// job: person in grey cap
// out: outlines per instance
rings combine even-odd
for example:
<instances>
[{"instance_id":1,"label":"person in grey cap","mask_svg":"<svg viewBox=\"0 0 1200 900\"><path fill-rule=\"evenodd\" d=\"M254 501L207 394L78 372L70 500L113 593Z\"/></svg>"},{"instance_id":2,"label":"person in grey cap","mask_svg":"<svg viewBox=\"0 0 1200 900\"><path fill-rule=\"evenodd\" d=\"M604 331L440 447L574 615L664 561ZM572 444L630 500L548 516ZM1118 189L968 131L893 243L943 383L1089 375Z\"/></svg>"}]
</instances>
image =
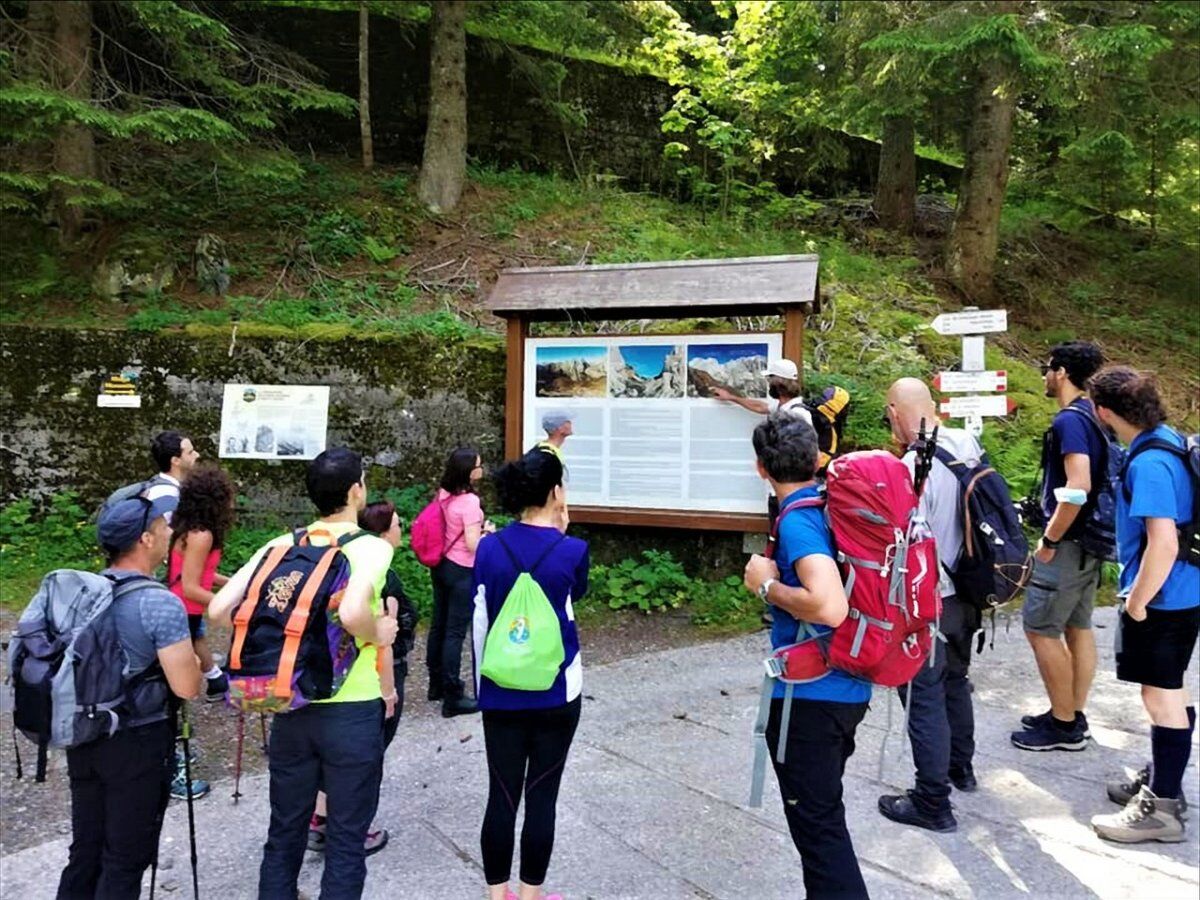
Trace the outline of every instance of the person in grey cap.
<instances>
[{"instance_id":1,"label":"person in grey cap","mask_svg":"<svg viewBox=\"0 0 1200 900\"><path fill-rule=\"evenodd\" d=\"M780 358L769 363L766 372L769 400L754 399L741 396L723 388L718 388L713 392L716 399L733 403L755 413L766 415L777 412L800 418L812 425L812 416L804 405L799 382L799 373L796 364L791 360Z\"/></svg>"},{"instance_id":2,"label":"person in grey cap","mask_svg":"<svg viewBox=\"0 0 1200 900\"><path fill-rule=\"evenodd\" d=\"M154 858L174 770L174 733L168 692L152 685L165 679L171 693L184 700L198 698L204 680L192 647L186 614L179 600L151 576L166 557L170 533L165 515L175 506L174 499L136 497L116 502L101 512L97 528L99 541L109 560L101 574L113 581L118 595L112 608L116 635L126 656L130 695L138 714L136 719L123 718L114 735L67 750L73 833L68 862L61 875L58 891L59 898L88 897L138 898L143 874Z\"/></svg>"},{"instance_id":3,"label":"person in grey cap","mask_svg":"<svg viewBox=\"0 0 1200 900\"><path fill-rule=\"evenodd\" d=\"M542 426L548 437L536 445L536 449L554 453L562 464L566 465L562 449L567 438L573 434L573 418L570 412L563 410L553 410L544 414L542 418Z\"/></svg>"}]
</instances>

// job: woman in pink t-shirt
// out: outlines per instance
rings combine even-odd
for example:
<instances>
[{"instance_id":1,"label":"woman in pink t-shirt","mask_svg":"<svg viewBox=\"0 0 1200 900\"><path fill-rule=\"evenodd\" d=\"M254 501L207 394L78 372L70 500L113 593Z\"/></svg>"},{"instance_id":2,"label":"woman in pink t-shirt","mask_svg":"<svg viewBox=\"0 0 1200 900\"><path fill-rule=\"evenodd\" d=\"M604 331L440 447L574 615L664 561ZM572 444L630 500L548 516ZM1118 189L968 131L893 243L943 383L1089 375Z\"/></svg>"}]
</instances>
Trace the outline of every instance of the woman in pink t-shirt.
<instances>
[{"instance_id":1,"label":"woman in pink t-shirt","mask_svg":"<svg viewBox=\"0 0 1200 900\"><path fill-rule=\"evenodd\" d=\"M429 699L443 701L442 716L449 717L478 711L475 701L465 696L460 670L463 644L472 618L471 586L476 547L484 534L494 531L494 526L486 520L475 487L483 473L481 458L474 448L459 447L449 455L435 500L442 504L445 525L443 560L432 570L433 608L428 637L426 659L429 672Z\"/></svg>"}]
</instances>

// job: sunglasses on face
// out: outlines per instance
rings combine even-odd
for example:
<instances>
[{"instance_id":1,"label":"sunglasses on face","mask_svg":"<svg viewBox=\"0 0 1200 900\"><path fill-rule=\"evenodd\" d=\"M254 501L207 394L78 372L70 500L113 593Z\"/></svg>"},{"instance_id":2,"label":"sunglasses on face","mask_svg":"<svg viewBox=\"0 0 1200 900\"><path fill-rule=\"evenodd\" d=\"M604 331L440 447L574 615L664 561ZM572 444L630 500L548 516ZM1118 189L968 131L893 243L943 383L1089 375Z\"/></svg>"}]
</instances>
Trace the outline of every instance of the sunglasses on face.
<instances>
[{"instance_id":1,"label":"sunglasses on face","mask_svg":"<svg viewBox=\"0 0 1200 900\"><path fill-rule=\"evenodd\" d=\"M1050 364L1045 363L1040 365L1040 370L1043 377L1049 372L1055 368L1055 367Z\"/></svg>"}]
</instances>

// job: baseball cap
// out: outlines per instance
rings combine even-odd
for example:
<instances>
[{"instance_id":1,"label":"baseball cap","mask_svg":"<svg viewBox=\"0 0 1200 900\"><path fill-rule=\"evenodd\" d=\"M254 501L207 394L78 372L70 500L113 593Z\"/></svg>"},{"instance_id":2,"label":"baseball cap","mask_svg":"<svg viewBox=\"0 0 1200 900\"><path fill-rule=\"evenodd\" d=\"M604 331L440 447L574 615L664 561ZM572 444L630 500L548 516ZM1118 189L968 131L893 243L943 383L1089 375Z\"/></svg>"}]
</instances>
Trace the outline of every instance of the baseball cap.
<instances>
[{"instance_id":1,"label":"baseball cap","mask_svg":"<svg viewBox=\"0 0 1200 900\"><path fill-rule=\"evenodd\" d=\"M139 496L119 501L105 508L100 514L97 525L98 543L108 551L122 552L137 542L155 520L174 511L178 504L178 497L166 496L152 500Z\"/></svg>"},{"instance_id":2,"label":"baseball cap","mask_svg":"<svg viewBox=\"0 0 1200 900\"><path fill-rule=\"evenodd\" d=\"M794 362L784 358L780 358L770 362L766 370L766 375L795 381L798 377L798 368Z\"/></svg>"},{"instance_id":3,"label":"baseball cap","mask_svg":"<svg viewBox=\"0 0 1200 900\"><path fill-rule=\"evenodd\" d=\"M573 421L573 415L569 412L565 410L553 410L544 414L542 418L542 428L549 434L556 430L568 422Z\"/></svg>"}]
</instances>

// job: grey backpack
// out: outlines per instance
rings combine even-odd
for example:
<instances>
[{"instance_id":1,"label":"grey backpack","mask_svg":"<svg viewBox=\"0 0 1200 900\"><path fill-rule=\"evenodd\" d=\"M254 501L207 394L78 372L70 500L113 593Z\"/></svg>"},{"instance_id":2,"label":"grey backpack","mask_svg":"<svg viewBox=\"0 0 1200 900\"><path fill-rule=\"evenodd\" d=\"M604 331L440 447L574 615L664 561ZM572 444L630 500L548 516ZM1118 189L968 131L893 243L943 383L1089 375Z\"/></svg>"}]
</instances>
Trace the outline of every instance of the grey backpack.
<instances>
[{"instance_id":1,"label":"grey backpack","mask_svg":"<svg viewBox=\"0 0 1200 900\"><path fill-rule=\"evenodd\" d=\"M9 645L9 666L14 697L14 727L38 745L37 781L45 781L47 747L74 748L114 734L118 728L168 719L168 690L158 662L131 678L127 675L128 660L116 630L114 604L137 589L160 583L142 575L119 581L89 572L61 569L47 575L19 620Z\"/></svg>"},{"instance_id":2,"label":"grey backpack","mask_svg":"<svg viewBox=\"0 0 1200 900\"><path fill-rule=\"evenodd\" d=\"M127 484L115 490L106 498L101 506L100 512L118 502L141 496L152 487L161 484L175 484L159 472L147 480Z\"/></svg>"}]
</instances>

